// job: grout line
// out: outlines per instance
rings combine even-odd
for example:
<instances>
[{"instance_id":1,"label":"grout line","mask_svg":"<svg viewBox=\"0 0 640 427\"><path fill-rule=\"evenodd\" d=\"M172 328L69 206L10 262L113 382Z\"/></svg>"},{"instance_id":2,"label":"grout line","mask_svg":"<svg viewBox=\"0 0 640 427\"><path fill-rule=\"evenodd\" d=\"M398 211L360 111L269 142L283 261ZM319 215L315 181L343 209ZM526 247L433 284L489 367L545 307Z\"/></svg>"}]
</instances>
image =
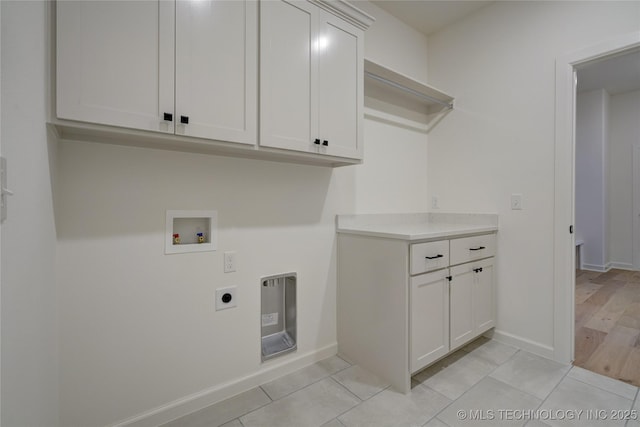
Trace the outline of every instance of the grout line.
<instances>
[{"instance_id":1,"label":"grout line","mask_svg":"<svg viewBox=\"0 0 640 427\"><path fill-rule=\"evenodd\" d=\"M364 401L357 396L352 392L345 386L344 386L336 380L332 378L331 379L335 382L341 387L348 391L351 395L355 396L359 401L357 404L337 415L336 415L335 419L342 425L344 424L337 418L347 413L361 405Z\"/></svg>"},{"instance_id":2,"label":"grout line","mask_svg":"<svg viewBox=\"0 0 640 427\"><path fill-rule=\"evenodd\" d=\"M353 392L339 381L334 378L332 377L334 376L329 376L329 380L330 379L340 386L342 388L346 390L349 394L353 396L359 400L359 403L353 407L357 406L365 400L362 399Z\"/></svg>"},{"instance_id":3,"label":"grout line","mask_svg":"<svg viewBox=\"0 0 640 427\"><path fill-rule=\"evenodd\" d=\"M244 413L244 414L238 416L237 418L241 425L245 426L244 425L240 419L242 417L259 410L273 403L274 402L268 394L263 390L261 386L256 387L260 388L265 395L267 396L270 401L254 409ZM213 405L216 405L222 403L228 400L229 399L225 399L225 400L218 402ZM234 420L229 421L230 422Z\"/></svg>"},{"instance_id":4,"label":"grout line","mask_svg":"<svg viewBox=\"0 0 640 427\"><path fill-rule=\"evenodd\" d=\"M262 386L263 385L259 385L258 388L260 388L264 394L268 397L271 402L275 401L271 397Z\"/></svg>"},{"instance_id":5,"label":"grout line","mask_svg":"<svg viewBox=\"0 0 640 427\"><path fill-rule=\"evenodd\" d=\"M542 401L538 407L535 409L540 409L553 393L566 378L571 370L571 367L562 377L560 380L552 389Z\"/></svg>"}]
</instances>

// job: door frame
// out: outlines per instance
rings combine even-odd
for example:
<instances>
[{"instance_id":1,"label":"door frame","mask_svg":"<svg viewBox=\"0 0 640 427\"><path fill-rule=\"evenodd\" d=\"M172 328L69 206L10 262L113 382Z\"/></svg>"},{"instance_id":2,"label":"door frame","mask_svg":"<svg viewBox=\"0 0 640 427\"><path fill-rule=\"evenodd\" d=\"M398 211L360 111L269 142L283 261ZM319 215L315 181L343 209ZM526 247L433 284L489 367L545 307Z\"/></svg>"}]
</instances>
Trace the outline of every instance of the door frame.
<instances>
[{"instance_id":1,"label":"door frame","mask_svg":"<svg viewBox=\"0 0 640 427\"><path fill-rule=\"evenodd\" d=\"M555 140L554 219L554 359L559 362L569 364L574 360L575 332L575 234L569 233L575 222L575 120L576 68L595 60L603 59L628 50L640 48L640 32L633 32L609 39L588 47L567 54L556 59Z\"/></svg>"},{"instance_id":2,"label":"door frame","mask_svg":"<svg viewBox=\"0 0 640 427\"><path fill-rule=\"evenodd\" d=\"M635 270L640 270L640 145L633 145L633 172L632 188L633 194L632 198L633 208L633 236L632 259L632 265Z\"/></svg>"}]
</instances>

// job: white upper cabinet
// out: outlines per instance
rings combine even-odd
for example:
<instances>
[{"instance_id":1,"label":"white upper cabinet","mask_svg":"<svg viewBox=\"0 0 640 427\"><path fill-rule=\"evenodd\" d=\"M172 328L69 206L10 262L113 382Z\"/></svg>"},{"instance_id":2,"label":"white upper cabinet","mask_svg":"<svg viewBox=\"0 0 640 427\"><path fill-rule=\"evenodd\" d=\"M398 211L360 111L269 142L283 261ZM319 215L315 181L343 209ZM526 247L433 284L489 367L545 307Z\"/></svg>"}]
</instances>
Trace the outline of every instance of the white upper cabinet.
<instances>
[{"instance_id":1,"label":"white upper cabinet","mask_svg":"<svg viewBox=\"0 0 640 427\"><path fill-rule=\"evenodd\" d=\"M257 136L257 48L258 40L257 3L252 1L176 1L176 63L175 90L176 134L251 144L255 144Z\"/></svg>"},{"instance_id":2,"label":"white upper cabinet","mask_svg":"<svg viewBox=\"0 0 640 427\"><path fill-rule=\"evenodd\" d=\"M364 48L362 31L331 14L321 11L320 35L317 41L319 54L318 75L319 118L318 123L322 152L333 156L362 158L363 94L363 56Z\"/></svg>"},{"instance_id":3,"label":"white upper cabinet","mask_svg":"<svg viewBox=\"0 0 640 427\"><path fill-rule=\"evenodd\" d=\"M85 1L58 1L57 6L57 114L58 118L234 142L256 144L257 134L257 5L255 1Z\"/></svg>"},{"instance_id":4,"label":"white upper cabinet","mask_svg":"<svg viewBox=\"0 0 640 427\"><path fill-rule=\"evenodd\" d=\"M166 1L57 1L57 114L58 118L148 130L173 133L173 123L163 120L163 112L173 113L174 105L174 4Z\"/></svg>"},{"instance_id":5,"label":"white upper cabinet","mask_svg":"<svg viewBox=\"0 0 640 427\"><path fill-rule=\"evenodd\" d=\"M261 113L260 146L307 151L315 150L313 140L319 137L317 127L317 66L318 56L313 44L318 32L317 7L306 1L289 2L278 0L260 3L260 34L260 109Z\"/></svg>"},{"instance_id":6,"label":"white upper cabinet","mask_svg":"<svg viewBox=\"0 0 640 427\"><path fill-rule=\"evenodd\" d=\"M363 84L363 32L374 20L349 2L342 0L59 0L56 5L56 117L53 121L60 138L116 143L127 137L127 143L189 151L219 153L325 165L357 164L362 158Z\"/></svg>"},{"instance_id":7,"label":"white upper cabinet","mask_svg":"<svg viewBox=\"0 0 640 427\"><path fill-rule=\"evenodd\" d=\"M260 146L295 150L358 159L362 158L363 59L363 30L307 1L278 1L261 2L260 19L261 26L260 43L261 122Z\"/></svg>"}]
</instances>

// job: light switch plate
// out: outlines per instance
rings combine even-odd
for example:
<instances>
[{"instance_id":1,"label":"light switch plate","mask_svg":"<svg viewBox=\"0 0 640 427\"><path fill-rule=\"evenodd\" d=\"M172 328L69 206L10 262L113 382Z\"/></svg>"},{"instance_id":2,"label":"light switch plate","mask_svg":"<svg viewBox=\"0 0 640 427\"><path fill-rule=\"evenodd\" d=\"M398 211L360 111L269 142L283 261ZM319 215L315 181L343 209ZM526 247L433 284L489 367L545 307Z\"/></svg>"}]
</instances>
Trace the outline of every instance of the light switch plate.
<instances>
[{"instance_id":1,"label":"light switch plate","mask_svg":"<svg viewBox=\"0 0 640 427\"><path fill-rule=\"evenodd\" d=\"M522 195L520 194L512 194L511 197L511 209L514 210L521 210L523 209L522 204Z\"/></svg>"}]
</instances>

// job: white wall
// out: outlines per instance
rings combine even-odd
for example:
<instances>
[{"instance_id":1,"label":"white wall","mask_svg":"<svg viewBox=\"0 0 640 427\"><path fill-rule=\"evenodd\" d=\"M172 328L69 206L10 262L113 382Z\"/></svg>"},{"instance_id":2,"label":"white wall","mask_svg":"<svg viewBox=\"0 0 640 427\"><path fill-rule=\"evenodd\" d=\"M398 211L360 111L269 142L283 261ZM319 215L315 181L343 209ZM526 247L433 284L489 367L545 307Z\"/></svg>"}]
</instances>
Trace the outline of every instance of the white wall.
<instances>
[{"instance_id":1,"label":"white wall","mask_svg":"<svg viewBox=\"0 0 640 427\"><path fill-rule=\"evenodd\" d=\"M339 213L423 211L427 210L426 134L365 119L365 163L360 165L335 169L263 161L74 142L60 143L57 191L58 262L61 362L61 424L65 426L101 426L135 416L186 396L265 372L266 368L323 350L336 351L336 266L334 216ZM260 364L259 277L288 271L298 272L298 352L265 364ZM378 20L370 32L379 36L365 39L366 52L410 75L424 77L426 66L426 38L402 27L374 5L365 6ZM164 256L164 220L166 209L217 209L219 217L219 248L218 252ZM237 285L238 308L215 312L213 295L217 287ZM237 250L238 272L223 274L222 252Z\"/></svg>"},{"instance_id":2,"label":"white wall","mask_svg":"<svg viewBox=\"0 0 640 427\"><path fill-rule=\"evenodd\" d=\"M582 262L585 269L600 271L606 271L609 266L609 223L608 219L609 205L609 187L608 183L609 167L608 159L609 145L609 94L602 89L586 92L578 92L576 99L576 132L575 155L575 222L576 238L584 241Z\"/></svg>"},{"instance_id":3,"label":"white wall","mask_svg":"<svg viewBox=\"0 0 640 427\"><path fill-rule=\"evenodd\" d=\"M428 194L438 194L442 210L497 212L500 216L497 275L498 289L498 311L497 334L519 345L551 357L553 350L553 216L554 192L555 61L557 57L593 44L610 37L639 30L640 2L546 2L527 1L523 2L497 2L430 37L428 45L429 82L456 97L454 110L429 133ZM523 211L510 211L509 197L513 193L523 194Z\"/></svg>"},{"instance_id":4,"label":"white wall","mask_svg":"<svg viewBox=\"0 0 640 427\"><path fill-rule=\"evenodd\" d=\"M427 81L427 38L423 35L372 3L361 0L350 1L357 7L376 18L376 22L367 30L365 38L365 58L371 61L390 68L420 81Z\"/></svg>"},{"instance_id":5,"label":"white wall","mask_svg":"<svg viewBox=\"0 0 640 427\"><path fill-rule=\"evenodd\" d=\"M2 66L1 77L2 151L8 162L8 185L16 194L9 199L9 217L2 227L2 252L1 269L2 279L1 335L2 357L2 425L7 427L22 426L58 426L58 360L56 322L55 252L56 246L46 128L47 61L46 2L34 1L24 2L1 1L1 43Z\"/></svg>"},{"instance_id":6,"label":"white wall","mask_svg":"<svg viewBox=\"0 0 640 427\"><path fill-rule=\"evenodd\" d=\"M610 177L609 186L610 202L609 206L610 218L610 245L611 261L614 266L625 268L633 268L633 262L633 146L640 146L640 90L610 96Z\"/></svg>"}]
</instances>

